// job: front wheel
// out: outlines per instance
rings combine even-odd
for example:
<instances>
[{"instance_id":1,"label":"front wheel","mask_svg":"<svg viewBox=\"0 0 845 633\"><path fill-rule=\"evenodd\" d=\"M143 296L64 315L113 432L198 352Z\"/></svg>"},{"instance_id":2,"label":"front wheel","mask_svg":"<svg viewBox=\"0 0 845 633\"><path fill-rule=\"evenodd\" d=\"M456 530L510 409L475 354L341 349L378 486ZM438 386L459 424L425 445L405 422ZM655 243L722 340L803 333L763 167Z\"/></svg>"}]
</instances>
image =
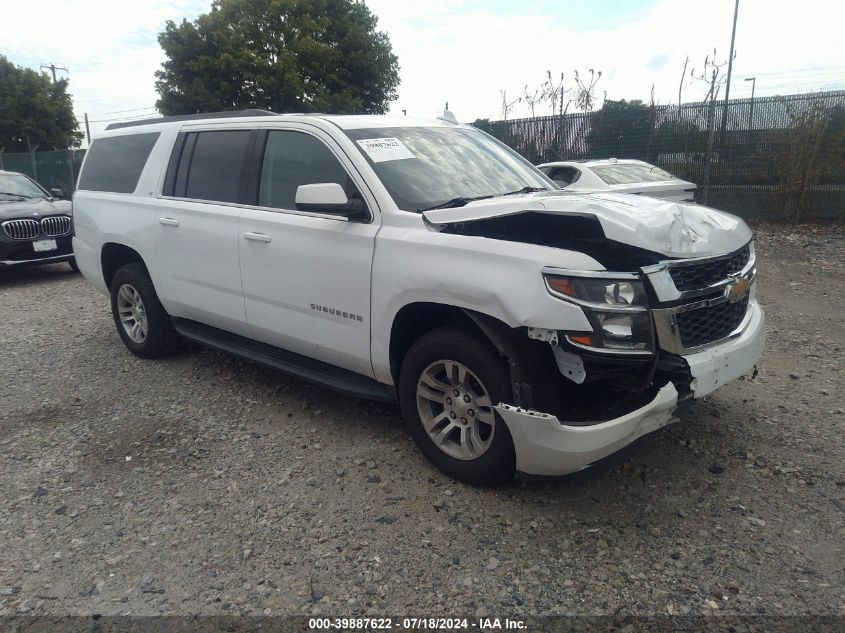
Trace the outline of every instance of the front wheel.
<instances>
[{"instance_id":1,"label":"front wheel","mask_svg":"<svg viewBox=\"0 0 845 633\"><path fill-rule=\"evenodd\" d=\"M80 272L80 270L74 257L66 261L73 272L78 273Z\"/></svg>"},{"instance_id":2,"label":"front wheel","mask_svg":"<svg viewBox=\"0 0 845 633\"><path fill-rule=\"evenodd\" d=\"M145 358L154 358L170 354L177 346L178 336L172 326L169 316L159 301L151 280L143 264L133 263L120 267L113 277L110 289L113 318L120 336L127 348L135 355Z\"/></svg>"},{"instance_id":3,"label":"front wheel","mask_svg":"<svg viewBox=\"0 0 845 633\"><path fill-rule=\"evenodd\" d=\"M506 364L493 347L475 329L449 324L424 335L411 347L402 364L399 383L399 395L403 416L416 443L429 460L451 477L475 485L491 485L509 481L515 473L515 457L512 439L507 427L494 409L496 404L510 401L511 387Z\"/></svg>"}]
</instances>

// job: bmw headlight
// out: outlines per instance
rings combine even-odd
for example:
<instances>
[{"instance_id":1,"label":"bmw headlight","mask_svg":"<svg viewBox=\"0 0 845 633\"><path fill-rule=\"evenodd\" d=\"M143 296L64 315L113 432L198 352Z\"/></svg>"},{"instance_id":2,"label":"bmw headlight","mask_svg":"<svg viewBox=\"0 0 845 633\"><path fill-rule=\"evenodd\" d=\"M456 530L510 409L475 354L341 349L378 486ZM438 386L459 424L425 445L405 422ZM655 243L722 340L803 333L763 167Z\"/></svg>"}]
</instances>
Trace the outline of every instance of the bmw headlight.
<instances>
[{"instance_id":1,"label":"bmw headlight","mask_svg":"<svg viewBox=\"0 0 845 633\"><path fill-rule=\"evenodd\" d=\"M623 273L600 273L589 275L544 275L547 288L552 295L579 305L584 311L594 330L591 334L573 333L567 335L567 340L578 346L601 352L632 353L652 353L654 349L654 339L652 321L648 306L648 299L643 280L636 275Z\"/></svg>"}]
</instances>

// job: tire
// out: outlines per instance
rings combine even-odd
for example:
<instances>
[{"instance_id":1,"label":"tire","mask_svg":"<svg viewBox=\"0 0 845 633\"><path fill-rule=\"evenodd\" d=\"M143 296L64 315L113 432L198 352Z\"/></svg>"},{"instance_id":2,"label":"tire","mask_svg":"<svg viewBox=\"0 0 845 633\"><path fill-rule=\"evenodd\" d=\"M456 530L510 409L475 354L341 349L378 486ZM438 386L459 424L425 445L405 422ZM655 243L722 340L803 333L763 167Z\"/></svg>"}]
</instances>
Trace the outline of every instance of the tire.
<instances>
[{"instance_id":1,"label":"tire","mask_svg":"<svg viewBox=\"0 0 845 633\"><path fill-rule=\"evenodd\" d=\"M69 266L73 272L77 273L81 272L76 262L75 258L73 258L67 261L67 262Z\"/></svg>"},{"instance_id":2,"label":"tire","mask_svg":"<svg viewBox=\"0 0 845 633\"><path fill-rule=\"evenodd\" d=\"M145 267L139 263L132 263L123 266L117 270L112 280L110 289L112 313L119 335L128 349L137 356L144 358L155 358L167 355L174 351L178 343L178 335L173 328L169 317L160 302ZM125 328L122 316L128 320Z\"/></svg>"},{"instance_id":3,"label":"tire","mask_svg":"<svg viewBox=\"0 0 845 633\"><path fill-rule=\"evenodd\" d=\"M399 381L399 398L403 416L417 446L432 463L449 476L466 483L484 486L499 484L512 480L515 472L515 454L512 438L506 425L493 408L498 403L512 401L512 389L506 363L493 347L481 334L470 327L458 325L447 325L425 334L413 344L402 363Z\"/></svg>"}]
</instances>

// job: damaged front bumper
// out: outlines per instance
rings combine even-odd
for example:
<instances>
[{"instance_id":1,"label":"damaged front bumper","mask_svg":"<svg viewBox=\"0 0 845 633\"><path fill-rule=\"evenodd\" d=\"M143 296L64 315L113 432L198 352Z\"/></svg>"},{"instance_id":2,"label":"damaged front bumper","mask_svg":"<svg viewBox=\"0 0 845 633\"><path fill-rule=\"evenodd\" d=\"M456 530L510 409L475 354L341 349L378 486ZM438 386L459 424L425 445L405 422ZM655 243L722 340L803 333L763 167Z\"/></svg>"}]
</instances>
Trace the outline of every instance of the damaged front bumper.
<instances>
[{"instance_id":1,"label":"damaged front bumper","mask_svg":"<svg viewBox=\"0 0 845 633\"><path fill-rule=\"evenodd\" d=\"M763 354L765 343L765 321L763 312L756 300L750 303L747 322L740 332L718 345L683 357L689 366L692 379L690 389L695 398L701 398L711 393L723 385L751 372Z\"/></svg>"},{"instance_id":2,"label":"damaged front bumper","mask_svg":"<svg viewBox=\"0 0 845 633\"><path fill-rule=\"evenodd\" d=\"M605 457L610 455L643 436L676 421L675 412L680 397L673 382L668 382L657 393L651 402L618 418L585 426L569 424L555 416L500 403L495 408L508 427L514 443L517 469L528 474L543 475L563 475L578 471ZM695 398L704 397L719 387L752 371L762 355L765 341L765 327L763 313L756 301L752 301L749 310L750 317L740 333L713 347L682 357L689 366L689 393Z\"/></svg>"},{"instance_id":3,"label":"damaged front bumper","mask_svg":"<svg viewBox=\"0 0 845 633\"><path fill-rule=\"evenodd\" d=\"M587 426L568 425L552 415L528 410L505 404L500 404L495 408L507 425L513 439L516 455L516 468L522 472L538 475L561 475L578 471L615 452L639 438L675 421L673 414L679 395L671 382L659 390L655 398L648 404L630 413L609 421Z\"/></svg>"}]
</instances>

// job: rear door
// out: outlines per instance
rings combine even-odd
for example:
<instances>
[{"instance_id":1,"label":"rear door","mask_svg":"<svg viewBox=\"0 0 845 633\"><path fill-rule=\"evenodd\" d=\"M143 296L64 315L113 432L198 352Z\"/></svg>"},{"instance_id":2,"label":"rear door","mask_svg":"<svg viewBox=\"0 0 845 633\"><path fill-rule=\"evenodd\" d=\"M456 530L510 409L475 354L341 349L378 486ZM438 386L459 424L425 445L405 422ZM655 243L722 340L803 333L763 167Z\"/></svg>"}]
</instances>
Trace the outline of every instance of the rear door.
<instances>
[{"instance_id":1,"label":"rear door","mask_svg":"<svg viewBox=\"0 0 845 633\"><path fill-rule=\"evenodd\" d=\"M375 236L378 228L371 214L366 220L350 221L343 217L317 214L296 210L295 192L299 185L330 182L341 184L349 197L369 194L362 179L344 152L328 134L310 126L290 124L290 128L262 130L257 140L252 182L254 188L239 221L240 260L247 319L253 338L372 377L370 354L370 280ZM371 210L375 201L362 196Z\"/></svg>"},{"instance_id":2,"label":"rear door","mask_svg":"<svg viewBox=\"0 0 845 633\"><path fill-rule=\"evenodd\" d=\"M243 171L249 145L253 140L250 130L241 128L218 128L183 132L178 136L165 181L164 190L155 225L155 238L160 276L157 290L171 315L197 321L243 335L248 333L246 323L238 253L238 222L243 206L244 186Z\"/></svg>"}]
</instances>

